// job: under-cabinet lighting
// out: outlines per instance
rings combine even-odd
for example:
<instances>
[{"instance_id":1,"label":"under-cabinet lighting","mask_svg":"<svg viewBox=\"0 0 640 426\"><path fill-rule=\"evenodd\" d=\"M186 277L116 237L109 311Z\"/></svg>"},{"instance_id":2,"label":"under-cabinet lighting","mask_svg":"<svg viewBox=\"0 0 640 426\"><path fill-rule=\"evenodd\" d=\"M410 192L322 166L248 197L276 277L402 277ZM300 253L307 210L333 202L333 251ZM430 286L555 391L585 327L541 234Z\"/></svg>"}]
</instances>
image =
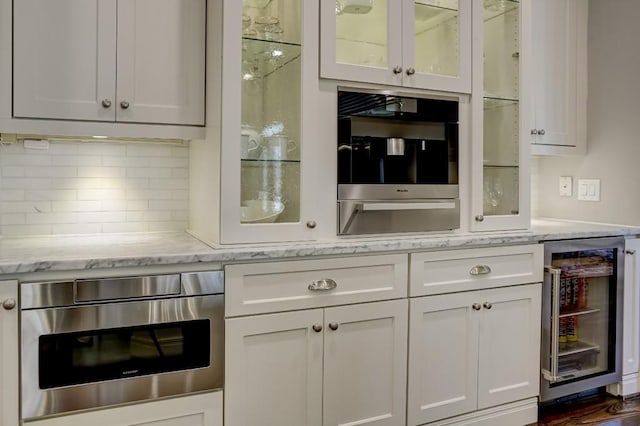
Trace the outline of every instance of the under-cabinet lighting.
<instances>
[{"instance_id":1,"label":"under-cabinet lighting","mask_svg":"<svg viewBox=\"0 0 640 426\"><path fill-rule=\"evenodd\" d=\"M25 140L47 140L51 142L108 142L131 143L146 143L163 144L184 145L188 143L188 140L178 139L148 138L138 138L112 137L99 135L95 136L67 136L55 135L33 134L18 134L2 133L0 136L0 140L3 144L23 142Z\"/></svg>"},{"instance_id":2,"label":"under-cabinet lighting","mask_svg":"<svg viewBox=\"0 0 640 426\"><path fill-rule=\"evenodd\" d=\"M105 136L99 135L96 135L92 136L92 138L97 139L106 139L109 137Z\"/></svg>"}]
</instances>

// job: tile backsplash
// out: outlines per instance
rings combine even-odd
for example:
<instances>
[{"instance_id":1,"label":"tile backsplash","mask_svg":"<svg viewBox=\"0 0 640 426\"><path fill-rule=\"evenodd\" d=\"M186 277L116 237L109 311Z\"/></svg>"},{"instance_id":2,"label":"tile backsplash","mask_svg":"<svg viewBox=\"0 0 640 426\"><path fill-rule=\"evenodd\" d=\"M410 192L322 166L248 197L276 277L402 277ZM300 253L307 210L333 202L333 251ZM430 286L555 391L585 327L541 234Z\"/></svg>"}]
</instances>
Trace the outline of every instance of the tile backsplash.
<instances>
[{"instance_id":1,"label":"tile backsplash","mask_svg":"<svg viewBox=\"0 0 640 426\"><path fill-rule=\"evenodd\" d=\"M175 145L143 143L52 141L47 150L25 148L22 143L0 145L0 235L9 236L171 231L184 231L188 226L189 149L187 145Z\"/></svg>"}]
</instances>

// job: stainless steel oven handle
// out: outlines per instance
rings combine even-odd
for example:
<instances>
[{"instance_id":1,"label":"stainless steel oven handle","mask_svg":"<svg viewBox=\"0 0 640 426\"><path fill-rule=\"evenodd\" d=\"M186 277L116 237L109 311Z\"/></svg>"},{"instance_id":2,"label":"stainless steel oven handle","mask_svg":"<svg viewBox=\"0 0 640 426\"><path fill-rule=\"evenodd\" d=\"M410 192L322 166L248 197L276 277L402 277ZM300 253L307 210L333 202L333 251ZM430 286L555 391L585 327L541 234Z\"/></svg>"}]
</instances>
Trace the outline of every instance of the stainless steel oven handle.
<instances>
[{"instance_id":1,"label":"stainless steel oven handle","mask_svg":"<svg viewBox=\"0 0 640 426\"><path fill-rule=\"evenodd\" d=\"M374 211L397 210L423 210L446 209L455 209L456 205L455 202L427 202L405 203L400 202L396 203L361 203L357 205L357 209L363 211Z\"/></svg>"},{"instance_id":2,"label":"stainless steel oven handle","mask_svg":"<svg viewBox=\"0 0 640 426\"><path fill-rule=\"evenodd\" d=\"M550 273L552 280L552 293L551 297L553 302L551 308L552 312L551 337L551 361L550 370L543 369L542 373L545 379L551 383L555 383L558 379L559 349L559 334L560 330L559 323L560 306L559 302L561 270L550 267L545 267L545 273Z\"/></svg>"}]
</instances>

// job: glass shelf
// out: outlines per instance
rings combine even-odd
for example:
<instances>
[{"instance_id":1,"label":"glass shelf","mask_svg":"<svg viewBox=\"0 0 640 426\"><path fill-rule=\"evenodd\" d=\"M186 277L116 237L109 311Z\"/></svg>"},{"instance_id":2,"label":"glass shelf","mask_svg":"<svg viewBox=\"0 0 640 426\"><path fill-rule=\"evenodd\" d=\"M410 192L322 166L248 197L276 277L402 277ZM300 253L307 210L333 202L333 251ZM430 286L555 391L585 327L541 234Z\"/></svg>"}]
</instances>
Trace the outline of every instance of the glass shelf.
<instances>
[{"instance_id":1,"label":"glass shelf","mask_svg":"<svg viewBox=\"0 0 640 426\"><path fill-rule=\"evenodd\" d=\"M519 0L484 0L484 21L485 23L505 14L510 12L515 11L519 8Z\"/></svg>"},{"instance_id":2,"label":"glass shelf","mask_svg":"<svg viewBox=\"0 0 640 426\"><path fill-rule=\"evenodd\" d=\"M564 318L574 316L579 316L584 315L601 312L601 310L597 308L587 307L583 308L581 308L573 310L569 312L563 313L558 316L558 318Z\"/></svg>"},{"instance_id":3,"label":"glass shelf","mask_svg":"<svg viewBox=\"0 0 640 426\"><path fill-rule=\"evenodd\" d=\"M264 78L293 61L301 57L301 44L263 40L255 38L243 37L242 45L243 53L243 67L242 71L244 80L249 80L255 78Z\"/></svg>"},{"instance_id":4,"label":"glass shelf","mask_svg":"<svg viewBox=\"0 0 640 426\"><path fill-rule=\"evenodd\" d=\"M559 350L558 356L563 357L580 353L591 351L599 352L601 348L597 345L583 341L578 340L578 341L571 343L572 344L567 343L567 348Z\"/></svg>"},{"instance_id":5,"label":"glass shelf","mask_svg":"<svg viewBox=\"0 0 640 426\"><path fill-rule=\"evenodd\" d=\"M484 96L484 110L491 109L510 107L518 107L519 99L513 99L505 98L490 96Z\"/></svg>"},{"instance_id":6,"label":"glass shelf","mask_svg":"<svg viewBox=\"0 0 640 426\"><path fill-rule=\"evenodd\" d=\"M415 5L415 34L418 35L444 25L457 25L458 18L457 1L453 4L447 4L452 7L445 7L441 5L435 5L416 2ZM431 3L439 3L435 0L431 0Z\"/></svg>"},{"instance_id":7,"label":"glass shelf","mask_svg":"<svg viewBox=\"0 0 640 426\"><path fill-rule=\"evenodd\" d=\"M256 165L260 164L260 167L265 164L269 164L270 163L274 164L291 163L295 164L296 163L300 163L300 160L296 159L279 160L267 159L241 159L242 164L245 165L249 165L253 164Z\"/></svg>"}]
</instances>

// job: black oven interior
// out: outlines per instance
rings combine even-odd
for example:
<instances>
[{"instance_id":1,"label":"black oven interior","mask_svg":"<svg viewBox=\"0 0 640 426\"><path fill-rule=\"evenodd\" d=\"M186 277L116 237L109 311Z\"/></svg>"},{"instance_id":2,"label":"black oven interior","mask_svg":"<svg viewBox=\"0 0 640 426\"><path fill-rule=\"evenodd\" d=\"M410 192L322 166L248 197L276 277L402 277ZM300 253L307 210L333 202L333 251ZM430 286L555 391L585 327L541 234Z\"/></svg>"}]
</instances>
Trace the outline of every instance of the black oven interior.
<instances>
[{"instance_id":1,"label":"black oven interior","mask_svg":"<svg viewBox=\"0 0 640 426\"><path fill-rule=\"evenodd\" d=\"M458 102L447 100L405 97L386 94L338 91L338 184L414 184L441 185L458 184Z\"/></svg>"}]
</instances>

